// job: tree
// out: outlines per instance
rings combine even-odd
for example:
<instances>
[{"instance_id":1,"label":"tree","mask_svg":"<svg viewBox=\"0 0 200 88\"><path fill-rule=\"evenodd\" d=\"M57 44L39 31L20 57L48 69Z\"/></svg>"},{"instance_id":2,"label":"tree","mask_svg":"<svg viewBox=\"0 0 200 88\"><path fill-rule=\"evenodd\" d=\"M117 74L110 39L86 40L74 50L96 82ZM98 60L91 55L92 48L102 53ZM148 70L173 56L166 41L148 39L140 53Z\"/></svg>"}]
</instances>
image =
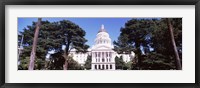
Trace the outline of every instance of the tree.
<instances>
[{"instance_id":1,"label":"tree","mask_svg":"<svg viewBox=\"0 0 200 88\"><path fill-rule=\"evenodd\" d=\"M38 37L39 31L41 23L41 18L38 18L38 20L35 31L33 44L31 53L29 66L29 70L33 70L34 68L35 52L36 52Z\"/></svg>"},{"instance_id":2,"label":"tree","mask_svg":"<svg viewBox=\"0 0 200 88\"><path fill-rule=\"evenodd\" d=\"M179 56L180 56L180 62L181 64L182 52L182 19L180 18L175 18L171 19L170 24L171 22L171 26L174 30L173 31L174 36L175 44L178 47L173 47L170 33L169 28L166 22L167 22L165 18L157 19L153 19L150 18L146 19L132 19L125 23L125 27L122 27L120 31L121 31L120 35L118 38L117 42L114 41L114 50L118 52L118 53L127 52L133 51L135 53L135 57L136 63L132 61L132 69L147 69L158 70L163 69L161 70L168 69L176 69L175 59L176 57L173 49L176 48Z\"/></svg>"},{"instance_id":3,"label":"tree","mask_svg":"<svg viewBox=\"0 0 200 88\"><path fill-rule=\"evenodd\" d=\"M168 28L170 32L172 45L173 45L174 52L176 59L175 57L176 62L176 66L178 70L181 70L182 69L181 64L181 63L177 49L174 36L173 29L171 22L169 18L167 18L167 22Z\"/></svg>"},{"instance_id":4,"label":"tree","mask_svg":"<svg viewBox=\"0 0 200 88\"><path fill-rule=\"evenodd\" d=\"M84 70L84 67L79 64L77 64L79 63L72 58L73 57L68 57L68 63L69 65L67 69L72 70Z\"/></svg>"},{"instance_id":5,"label":"tree","mask_svg":"<svg viewBox=\"0 0 200 88\"><path fill-rule=\"evenodd\" d=\"M65 58L61 55L59 54L61 53L54 53L56 54L52 54L49 61L46 62L46 64L45 68L49 70L62 70L63 69L63 65L65 62ZM67 69L70 70L84 70L84 67L82 66L77 62L70 56L68 58L68 63L69 65Z\"/></svg>"},{"instance_id":6,"label":"tree","mask_svg":"<svg viewBox=\"0 0 200 88\"><path fill-rule=\"evenodd\" d=\"M64 20L59 22L60 26L59 24L60 29L59 31L59 35L58 35L62 41L61 43L66 47L64 50L64 52L63 57L65 58L65 62L63 66L63 69L66 70L67 70L68 66L68 57L70 50L74 48L74 49L78 50L75 52L79 52L86 53L88 48L90 47L84 43L88 42L87 41L84 37L86 33L85 32L84 30L77 25L73 23L72 22L67 20Z\"/></svg>"},{"instance_id":7,"label":"tree","mask_svg":"<svg viewBox=\"0 0 200 88\"><path fill-rule=\"evenodd\" d=\"M34 64L35 64L34 66L38 65L37 64L37 60L38 61L42 62L40 63L42 67L38 68L37 67L33 69L46 69L45 66L45 61L46 55L47 55L49 51L53 51L61 53L62 47L62 43L61 45L62 40L57 35L60 33L58 32L59 28L58 26L59 26L58 22L54 22L50 23L49 21L41 21L42 26L41 24L40 30L38 36L37 46ZM37 23L35 22L33 22L32 25L29 25L23 29L23 30L18 36L18 41L20 41L22 37L22 35L24 35L24 39L23 44L22 44L24 48L22 54L20 56L20 60L25 64L29 64L29 62L24 62L30 60L24 60L28 57L30 57L31 49L33 42L34 37L34 33L36 28ZM21 69L26 69L29 67L20 66L24 68L18 68Z\"/></svg>"},{"instance_id":8,"label":"tree","mask_svg":"<svg viewBox=\"0 0 200 88\"><path fill-rule=\"evenodd\" d=\"M86 60L84 65L87 70L91 69L92 56L90 55L88 55L87 58L87 60Z\"/></svg>"},{"instance_id":9,"label":"tree","mask_svg":"<svg viewBox=\"0 0 200 88\"><path fill-rule=\"evenodd\" d=\"M150 54L148 55L153 55L154 58L156 54L157 61L158 60L159 60L163 62L162 64L160 62L160 65L163 65L162 67L166 69L178 69L176 68L175 57L176 59L174 52L173 48L174 48L172 44L170 32L167 24L167 20L164 18L163 18L161 19L155 23L157 27L152 31L152 35L151 39L152 41L151 48L152 46L154 50L152 52L155 54ZM173 32L177 47L176 47L178 51L179 57L180 55L180 61L182 57L182 19L180 18L172 18L170 22L171 22L174 29L174 31ZM155 58L154 61L155 63ZM166 41L163 41L164 40ZM163 58L160 58L161 57Z\"/></svg>"},{"instance_id":10,"label":"tree","mask_svg":"<svg viewBox=\"0 0 200 88\"><path fill-rule=\"evenodd\" d=\"M49 60L46 61L45 65L45 69L52 70L62 70L63 69L63 65L65 61L65 59L62 55L64 54L60 52L56 52L58 53L51 54Z\"/></svg>"},{"instance_id":11,"label":"tree","mask_svg":"<svg viewBox=\"0 0 200 88\"><path fill-rule=\"evenodd\" d=\"M132 66L134 65L134 62L132 61L128 61L130 62L125 63L125 68L128 70L134 69L133 68Z\"/></svg>"},{"instance_id":12,"label":"tree","mask_svg":"<svg viewBox=\"0 0 200 88\"><path fill-rule=\"evenodd\" d=\"M40 59L44 62L47 54L48 54L49 51L54 51L54 54L52 54L51 61L57 61L58 63L53 63L55 64L51 66L57 66L52 68L53 69L60 69L60 66L57 64L59 63L60 64L63 59L62 57L64 57L64 63L61 65L65 66L61 68L66 69L67 69L68 61L68 55L71 49L75 48L77 51L78 52L83 52L83 53L87 52L87 50L89 46L85 44L88 41L84 38L85 34L85 31L77 25L76 24L71 22L72 21L64 20L63 21L55 22L49 23L51 22L45 21L41 21L41 25L42 23L40 30L38 34L38 41L36 53L36 59ZM35 29L37 24L34 21L33 24L30 26L26 26L28 27L23 29L25 30L20 34L24 35L24 41L23 43L24 47L23 54L20 56L23 57L27 57L28 53L30 54L34 36L34 29ZM47 63L49 63L49 61L46 61L48 62L43 63L43 65L46 63L46 68L48 66ZM66 48L63 50L62 48L63 44ZM21 35L17 35L19 36L20 39L21 37ZM45 66L42 68L45 69Z\"/></svg>"},{"instance_id":13,"label":"tree","mask_svg":"<svg viewBox=\"0 0 200 88\"><path fill-rule=\"evenodd\" d=\"M115 59L115 63L116 69L124 69L125 65L125 61L124 63L122 56L118 57L116 55Z\"/></svg>"},{"instance_id":14,"label":"tree","mask_svg":"<svg viewBox=\"0 0 200 88\"><path fill-rule=\"evenodd\" d=\"M147 19L133 19L129 20L126 24L125 22L125 27L120 30L121 32L117 42L114 42L116 50L115 48L114 50L118 52L121 51L125 51L123 50L127 51L128 50L129 54L132 50L133 51L136 53L136 57L135 57L138 61L137 65L138 69L140 69L143 57L142 59L142 48L146 50L145 51L144 53L148 51L149 47L149 42L150 38L148 37L150 37L149 30L150 29L152 28L153 20ZM126 46L123 46L124 45ZM118 50L120 51L117 51Z\"/></svg>"}]
</instances>

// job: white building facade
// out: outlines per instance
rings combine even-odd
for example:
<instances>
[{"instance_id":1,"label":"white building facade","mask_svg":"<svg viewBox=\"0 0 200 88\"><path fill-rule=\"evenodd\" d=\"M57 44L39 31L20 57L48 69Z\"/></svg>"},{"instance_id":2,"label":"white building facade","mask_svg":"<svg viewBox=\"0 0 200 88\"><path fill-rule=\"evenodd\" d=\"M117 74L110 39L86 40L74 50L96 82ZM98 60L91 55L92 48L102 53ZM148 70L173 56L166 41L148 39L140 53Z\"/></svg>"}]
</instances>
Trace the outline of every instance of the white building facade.
<instances>
[{"instance_id":1,"label":"white building facade","mask_svg":"<svg viewBox=\"0 0 200 88\"><path fill-rule=\"evenodd\" d=\"M117 56L120 57L121 55L124 61L125 62L129 62L130 60L130 55L128 54L117 54L113 49L114 47L107 31L105 30L104 25L102 25L99 31L96 36L96 39L94 41L95 43L90 49L89 48L87 53L76 53L74 49L70 52L71 55L75 61L76 61L83 66L84 65L86 60L87 60L88 55L91 55L92 56L91 69L94 70L115 70L115 57Z\"/></svg>"},{"instance_id":2,"label":"white building facade","mask_svg":"<svg viewBox=\"0 0 200 88\"><path fill-rule=\"evenodd\" d=\"M95 42L95 46L94 44L91 49L92 57L92 61L91 66L92 70L115 70L115 56L116 56L114 51L112 50L113 48L112 42L110 37L109 36L109 35L104 28L104 25L102 25L100 30L99 31L96 36Z\"/></svg>"}]
</instances>

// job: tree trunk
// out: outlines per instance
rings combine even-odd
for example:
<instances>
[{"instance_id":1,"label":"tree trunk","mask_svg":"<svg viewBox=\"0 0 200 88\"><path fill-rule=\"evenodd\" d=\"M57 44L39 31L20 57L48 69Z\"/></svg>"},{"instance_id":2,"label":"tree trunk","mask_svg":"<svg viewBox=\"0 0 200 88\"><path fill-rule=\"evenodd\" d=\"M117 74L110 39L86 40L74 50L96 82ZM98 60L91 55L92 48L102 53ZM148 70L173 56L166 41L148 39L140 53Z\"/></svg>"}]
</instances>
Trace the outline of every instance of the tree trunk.
<instances>
[{"instance_id":1,"label":"tree trunk","mask_svg":"<svg viewBox=\"0 0 200 88\"><path fill-rule=\"evenodd\" d=\"M67 70L68 68L68 54L66 52L64 53L65 63L63 65L63 70Z\"/></svg>"},{"instance_id":2,"label":"tree trunk","mask_svg":"<svg viewBox=\"0 0 200 88\"><path fill-rule=\"evenodd\" d=\"M36 52L37 43L39 31L41 24L41 19L43 18L38 18L38 20L35 31L33 43L32 49L31 53L29 66L29 70L33 70L34 68L35 52Z\"/></svg>"},{"instance_id":3,"label":"tree trunk","mask_svg":"<svg viewBox=\"0 0 200 88\"><path fill-rule=\"evenodd\" d=\"M182 68L180 59L178 53L175 41L174 37L172 23L171 25L170 19L167 18L167 23L170 33L172 43L175 55L176 59L175 57L176 64L176 68L177 70L181 70Z\"/></svg>"},{"instance_id":4,"label":"tree trunk","mask_svg":"<svg viewBox=\"0 0 200 88\"><path fill-rule=\"evenodd\" d=\"M65 55L65 62L63 66L63 70L67 70L68 66L68 57L69 56Z\"/></svg>"},{"instance_id":5,"label":"tree trunk","mask_svg":"<svg viewBox=\"0 0 200 88\"><path fill-rule=\"evenodd\" d=\"M136 51L137 57L138 55L137 60L137 66L139 71L141 69L141 65L142 61L141 62L142 56L141 58L142 54L141 56L140 44L139 43L135 43L137 51L136 49Z\"/></svg>"}]
</instances>

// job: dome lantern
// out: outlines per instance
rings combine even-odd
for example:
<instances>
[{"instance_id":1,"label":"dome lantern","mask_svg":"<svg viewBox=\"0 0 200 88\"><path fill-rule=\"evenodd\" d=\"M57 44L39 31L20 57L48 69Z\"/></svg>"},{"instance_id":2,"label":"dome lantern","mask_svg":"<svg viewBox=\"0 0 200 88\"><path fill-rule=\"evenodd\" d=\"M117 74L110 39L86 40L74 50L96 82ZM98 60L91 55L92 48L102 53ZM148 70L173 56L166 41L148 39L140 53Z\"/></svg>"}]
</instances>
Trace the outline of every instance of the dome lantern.
<instances>
[{"instance_id":1,"label":"dome lantern","mask_svg":"<svg viewBox=\"0 0 200 88\"><path fill-rule=\"evenodd\" d=\"M102 23L101 28L98 33L101 32L106 32L105 28L104 30L104 25Z\"/></svg>"}]
</instances>

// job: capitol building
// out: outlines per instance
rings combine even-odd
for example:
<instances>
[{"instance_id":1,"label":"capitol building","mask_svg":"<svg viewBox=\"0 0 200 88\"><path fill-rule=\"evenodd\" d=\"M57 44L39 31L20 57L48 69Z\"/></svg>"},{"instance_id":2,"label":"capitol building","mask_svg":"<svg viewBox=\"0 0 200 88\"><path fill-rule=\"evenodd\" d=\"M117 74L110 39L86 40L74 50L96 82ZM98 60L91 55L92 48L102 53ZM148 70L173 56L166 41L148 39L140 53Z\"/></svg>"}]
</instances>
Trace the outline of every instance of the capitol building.
<instances>
[{"instance_id":1,"label":"capitol building","mask_svg":"<svg viewBox=\"0 0 200 88\"><path fill-rule=\"evenodd\" d=\"M90 48L89 48L87 53L76 53L76 51L77 50L73 49L70 51L70 55L74 58L73 59L83 66L84 65L86 60L87 60L88 55L91 55L92 59L91 66L91 70L115 70L115 59L116 55L118 57L122 56L122 57L124 61L125 62L129 62L130 60L130 56L131 58L130 54L119 54L113 50L114 47L108 33L104 27L104 25L101 25L101 27L98 32L95 39L94 40L95 44Z\"/></svg>"}]
</instances>

